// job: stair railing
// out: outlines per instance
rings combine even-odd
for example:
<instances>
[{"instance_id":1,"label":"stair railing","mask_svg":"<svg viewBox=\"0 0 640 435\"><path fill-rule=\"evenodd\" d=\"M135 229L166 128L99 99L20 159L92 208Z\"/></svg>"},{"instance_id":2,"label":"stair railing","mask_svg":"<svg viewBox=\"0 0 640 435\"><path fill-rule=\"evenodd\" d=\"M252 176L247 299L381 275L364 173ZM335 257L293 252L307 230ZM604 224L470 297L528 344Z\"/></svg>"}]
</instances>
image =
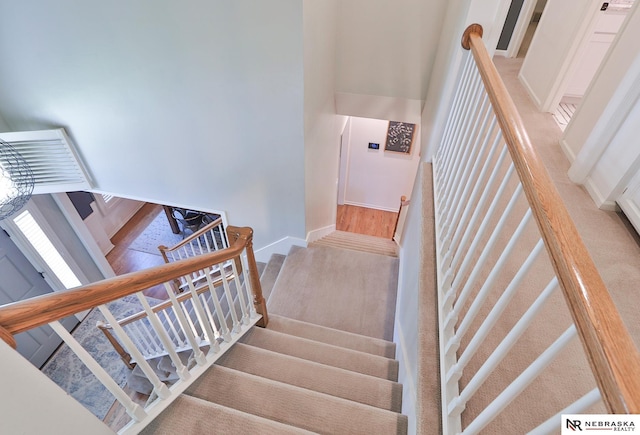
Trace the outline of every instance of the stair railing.
<instances>
[{"instance_id":1,"label":"stair railing","mask_svg":"<svg viewBox=\"0 0 640 435\"><path fill-rule=\"evenodd\" d=\"M400 199L400 203L398 211L395 222L394 229L390 238L400 244L401 236L408 208L411 200L407 200L406 196L402 195Z\"/></svg>"},{"instance_id":2,"label":"stair railing","mask_svg":"<svg viewBox=\"0 0 640 435\"><path fill-rule=\"evenodd\" d=\"M433 160L441 367L442 419L444 433L476 434L500 418L524 421L531 418L533 427L518 426L517 433L558 433L562 414L583 413L604 402L608 413L640 413L640 356L555 187L529 139L519 115L482 41L482 27L473 24L464 33L462 44L465 49L459 82L441 144ZM556 403L553 399L558 391L549 390L539 400L518 396L532 382L566 391L567 382L546 372L548 365L566 367L559 376L570 377L577 371L570 342L578 336L594 379L574 381L581 386L572 395L573 403ZM527 361L519 361L508 351L514 347ZM534 409L544 417L530 417ZM553 295L558 287L564 297ZM515 410L514 402L521 404L521 411ZM551 303L555 297L567 302ZM502 425L499 433L509 433ZM492 393L479 394L482 388Z\"/></svg>"},{"instance_id":3,"label":"stair railing","mask_svg":"<svg viewBox=\"0 0 640 435\"><path fill-rule=\"evenodd\" d=\"M245 318L248 314L243 294L237 290L243 286L242 263L227 261L222 269L216 265L207 271L212 279L213 288L217 289L216 299L220 302L219 318L220 330L215 327L214 315L209 307L213 303L211 289L203 271L196 271L187 276L174 280L176 298L184 312L188 313L187 319L192 330L198 326L189 320L198 316L197 305L189 289L192 285L213 327L217 338L223 335L228 336L229 330L239 323L238 316ZM221 218L217 218L170 248L163 245L157 247L166 263L174 262L228 248L227 234L224 229ZM118 323L136 343L146 359L158 358L167 355L167 351L154 332L146 311L142 310L119 320ZM181 333L180 320L174 310L172 301L168 300L152 306L152 310L162 321L175 349L179 353L190 348L189 340ZM102 322L97 325L129 368L134 369L135 361L113 334L112 324ZM198 331L204 338L200 346L208 345L210 339L205 331Z\"/></svg>"},{"instance_id":4,"label":"stair railing","mask_svg":"<svg viewBox=\"0 0 640 435\"><path fill-rule=\"evenodd\" d=\"M48 324L123 406L133 420L119 433L137 433L163 410L253 325L266 326L268 319L252 246L253 231L249 228L241 228L229 226L227 232L230 247L222 250L119 276L81 287L0 306L0 337L15 349L16 345L13 335ZM125 391L58 321L63 318L97 306L112 327L115 337L153 386L150 402L143 408L132 400ZM134 294L144 310L154 335L147 338L159 348L163 348L175 367L179 379L170 387L161 381L139 347L139 339L127 334L105 304ZM234 314L230 328L226 328L227 323L211 270L215 267L219 270L233 269L236 263L244 264L242 281L237 281L237 299L241 301L241 311ZM165 286L169 300L164 306L170 307L177 321L169 323L150 304L142 291L159 285ZM172 327L194 353L186 365L178 354L179 349L174 340ZM206 277L209 299L201 298L190 276L195 272L201 273ZM189 284L190 304L188 310L172 282L177 279L185 279ZM235 312L236 306L229 303L228 310ZM227 280L222 278L223 287L228 291Z\"/></svg>"}]
</instances>

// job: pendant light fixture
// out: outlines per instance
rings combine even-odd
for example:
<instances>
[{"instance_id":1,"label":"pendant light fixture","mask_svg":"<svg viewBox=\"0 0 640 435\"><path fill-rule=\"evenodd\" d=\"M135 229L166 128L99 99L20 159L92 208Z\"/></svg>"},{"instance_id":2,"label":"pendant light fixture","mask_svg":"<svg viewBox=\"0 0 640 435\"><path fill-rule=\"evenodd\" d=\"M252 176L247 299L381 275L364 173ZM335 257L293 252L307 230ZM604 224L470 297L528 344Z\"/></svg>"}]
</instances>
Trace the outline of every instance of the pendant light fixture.
<instances>
[{"instance_id":1,"label":"pendant light fixture","mask_svg":"<svg viewBox=\"0 0 640 435\"><path fill-rule=\"evenodd\" d=\"M0 140L0 220L8 217L12 215L22 208L28 201L32 195L35 183L33 172L24 158L16 151L14 147L5 142Z\"/></svg>"}]
</instances>

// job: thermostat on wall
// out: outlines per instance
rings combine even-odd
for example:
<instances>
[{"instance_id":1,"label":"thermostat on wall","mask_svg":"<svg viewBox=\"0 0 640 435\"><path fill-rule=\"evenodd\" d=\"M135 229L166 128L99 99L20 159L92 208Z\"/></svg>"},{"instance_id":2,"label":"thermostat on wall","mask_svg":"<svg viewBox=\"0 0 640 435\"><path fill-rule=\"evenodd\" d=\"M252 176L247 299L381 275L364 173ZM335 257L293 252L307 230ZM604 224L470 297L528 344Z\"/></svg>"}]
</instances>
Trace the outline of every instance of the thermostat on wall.
<instances>
[{"instance_id":1,"label":"thermostat on wall","mask_svg":"<svg viewBox=\"0 0 640 435\"><path fill-rule=\"evenodd\" d=\"M369 143L368 146L369 149L373 149L378 150L380 146L379 143Z\"/></svg>"}]
</instances>

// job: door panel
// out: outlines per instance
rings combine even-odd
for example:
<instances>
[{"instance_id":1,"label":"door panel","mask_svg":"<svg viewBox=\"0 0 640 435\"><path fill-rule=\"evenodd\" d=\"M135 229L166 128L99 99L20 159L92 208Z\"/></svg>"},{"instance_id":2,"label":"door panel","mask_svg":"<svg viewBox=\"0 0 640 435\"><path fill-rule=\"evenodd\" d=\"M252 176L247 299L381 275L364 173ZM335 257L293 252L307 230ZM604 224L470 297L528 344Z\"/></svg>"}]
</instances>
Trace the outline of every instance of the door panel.
<instances>
[{"instance_id":1,"label":"door panel","mask_svg":"<svg viewBox=\"0 0 640 435\"><path fill-rule=\"evenodd\" d=\"M0 304L5 304L50 293L53 291L40 274L18 249L4 231L0 231ZM17 350L37 367L41 367L61 343L60 339L48 325L16 335ZM62 324L69 330L76 326L78 322L75 316L63 319Z\"/></svg>"}]
</instances>

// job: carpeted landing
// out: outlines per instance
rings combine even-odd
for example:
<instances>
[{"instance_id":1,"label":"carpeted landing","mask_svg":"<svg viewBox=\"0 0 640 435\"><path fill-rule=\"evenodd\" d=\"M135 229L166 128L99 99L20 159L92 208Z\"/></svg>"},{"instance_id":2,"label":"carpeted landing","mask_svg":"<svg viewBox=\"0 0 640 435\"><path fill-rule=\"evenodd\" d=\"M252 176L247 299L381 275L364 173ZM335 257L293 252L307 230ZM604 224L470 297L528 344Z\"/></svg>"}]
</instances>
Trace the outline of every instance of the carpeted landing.
<instances>
[{"instance_id":1,"label":"carpeted landing","mask_svg":"<svg viewBox=\"0 0 640 435\"><path fill-rule=\"evenodd\" d=\"M272 312L267 329L255 327L221 358L163 413L141 432L146 434L205 433L228 434L249 433L272 434L304 433L349 434L407 434L407 417L401 414L402 402L402 385L398 383L398 363L394 358L396 344L385 340L290 318ZM270 303L276 298L287 299L293 293L314 291L315 286L310 284L303 288L286 286L301 271L314 276L313 266L306 264L301 270L303 251L317 259L342 255L333 248L297 249L292 251L296 258L285 260L274 287ZM362 299L367 299L367 287L352 288L353 280L347 280L337 292L359 292ZM345 267L355 276L370 270L357 261ZM362 317L353 308L337 305L335 312ZM396 264L374 255L371 261L379 260L393 271ZM388 321L385 309L374 314L380 322ZM319 260L317 265L321 270L328 264ZM286 308L295 316L293 304ZM301 308L298 318L306 311Z\"/></svg>"}]
</instances>

